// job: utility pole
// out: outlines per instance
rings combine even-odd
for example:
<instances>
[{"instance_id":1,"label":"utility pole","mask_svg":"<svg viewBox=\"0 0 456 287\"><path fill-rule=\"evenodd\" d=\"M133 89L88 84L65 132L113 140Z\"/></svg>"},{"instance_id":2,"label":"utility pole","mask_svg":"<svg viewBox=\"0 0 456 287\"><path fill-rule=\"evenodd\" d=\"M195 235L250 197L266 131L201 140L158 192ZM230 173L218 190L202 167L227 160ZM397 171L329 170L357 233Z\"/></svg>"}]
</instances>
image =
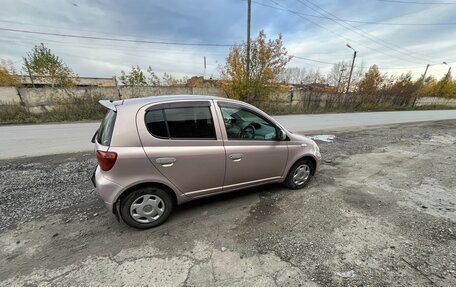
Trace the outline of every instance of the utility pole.
<instances>
[{"instance_id":1,"label":"utility pole","mask_svg":"<svg viewBox=\"0 0 456 287\"><path fill-rule=\"evenodd\" d=\"M447 65L448 66L449 66L448 72L447 73L445 77L447 80L449 78L451 71L451 67L448 63L444 61L443 64Z\"/></svg>"},{"instance_id":2,"label":"utility pole","mask_svg":"<svg viewBox=\"0 0 456 287\"><path fill-rule=\"evenodd\" d=\"M427 64L425 71L422 78L422 83L424 83L427 72L430 65L431 64Z\"/></svg>"},{"instance_id":3,"label":"utility pole","mask_svg":"<svg viewBox=\"0 0 456 287\"><path fill-rule=\"evenodd\" d=\"M206 73L206 56L204 56L204 67L203 80L205 79Z\"/></svg>"},{"instance_id":4,"label":"utility pole","mask_svg":"<svg viewBox=\"0 0 456 287\"><path fill-rule=\"evenodd\" d=\"M446 85L449 79L449 78L451 71L451 67L448 63L444 61L444 62L441 63L444 64L448 66L449 68L447 74L446 74L442 84L440 87L439 92L439 94L442 94L444 86Z\"/></svg>"},{"instance_id":5,"label":"utility pole","mask_svg":"<svg viewBox=\"0 0 456 287\"><path fill-rule=\"evenodd\" d=\"M450 66L446 76L448 78L450 76L451 70L451 66Z\"/></svg>"},{"instance_id":6,"label":"utility pole","mask_svg":"<svg viewBox=\"0 0 456 287\"><path fill-rule=\"evenodd\" d=\"M248 0L248 8L247 27L247 39L246 62L246 71L247 79L250 80L250 47L251 43L250 38L250 32L251 14L251 0Z\"/></svg>"},{"instance_id":7,"label":"utility pole","mask_svg":"<svg viewBox=\"0 0 456 287\"><path fill-rule=\"evenodd\" d=\"M33 79L29 66L29 64L26 58L22 58L24 59L25 66L29 75L32 85L33 88L35 88L34 82Z\"/></svg>"},{"instance_id":8,"label":"utility pole","mask_svg":"<svg viewBox=\"0 0 456 287\"><path fill-rule=\"evenodd\" d=\"M340 84L342 77L343 73L346 69L343 65L342 68L340 71L340 73L337 86L337 91L338 93L340 88ZM343 87L342 90L343 92Z\"/></svg>"},{"instance_id":9,"label":"utility pole","mask_svg":"<svg viewBox=\"0 0 456 287\"><path fill-rule=\"evenodd\" d=\"M348 81L347 86L346 93L350 92L349 91L351 78L353 70L356 57L357 53L357 51L352 48L349 44L346 44L346 46L354 51L352 63L351 67Z\"/></svg>"}]
</instances>

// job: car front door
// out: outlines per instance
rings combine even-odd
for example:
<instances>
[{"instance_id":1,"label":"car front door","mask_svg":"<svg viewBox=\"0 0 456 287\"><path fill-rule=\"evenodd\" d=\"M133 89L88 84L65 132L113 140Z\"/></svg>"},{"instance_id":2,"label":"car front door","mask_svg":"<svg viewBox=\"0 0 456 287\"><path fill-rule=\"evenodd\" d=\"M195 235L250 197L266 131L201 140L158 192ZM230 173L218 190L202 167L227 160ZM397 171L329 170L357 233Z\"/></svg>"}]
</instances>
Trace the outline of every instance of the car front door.
<instances>
[{"instance_id":1,"label":"car front door","mask_svg":"<svg viewBox=\"0 0 456 287\"><path fill-rule=\"evenodd\" d=\"M200 101L194 102L190 101L150 106L137 115L138 121L144 121L145 125L138 125L138 129L144 149L150 161L162 175L187 196L196 197L221 191L225 173L225 152L220 133L220 127L215 123L213 115L215 111L211 101Z\"/></svg>"},{"instance_id":2,"label":"car front door","mask_svg":"<svg viewBox=\"0 0 456 287\"><path fill-rule=\"evenodd\" d=\"M226 168L224 186L224 190L229 190L263 183L279 181L283 175L287 161L288 153L288 148L286 142L278 139L279 129L269 120L255 111L241 105L225 102L219 102L218 104L224 142L226 157Z\"/></svg>"}]
</instances>

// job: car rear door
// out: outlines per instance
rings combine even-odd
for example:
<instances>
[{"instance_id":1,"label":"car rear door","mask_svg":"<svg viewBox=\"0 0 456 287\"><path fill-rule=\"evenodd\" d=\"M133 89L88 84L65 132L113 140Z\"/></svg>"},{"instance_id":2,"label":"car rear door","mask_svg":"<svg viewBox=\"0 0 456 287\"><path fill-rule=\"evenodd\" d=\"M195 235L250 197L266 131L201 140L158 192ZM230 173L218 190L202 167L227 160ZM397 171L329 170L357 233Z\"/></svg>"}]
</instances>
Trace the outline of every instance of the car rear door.
<instances>
[{"instance_id":1,"label":"car rear door","mask_svg":"<svg viewBox=\"0 0 456 287\"><path fill-rule=\"evenodd\" d=\"M244 106L228 102L219 101L217 110L221 125L222 133L224 139L226 168L224 184L224 190L235 189L263 183L279 181L283 176L287 161L288 153L287 142L278 140L278 133L279 129L269 120L265 117L257 112Z\"/></svg>"},{"instance_id":2,"label":"car rear door","mask_svg":"<svg viewBox=\"0 0 456 287\"><path fill-rule=\"evenodd\" d=\"M225 172L225 152L222 141L220 127L214 119L215 110L211 100L206 101L185 101L154 105L141 109L137 115L138 130L145 152L151 162L161 174L187 196L196 197L221 191Z\"/></svg>"}]
</instances>

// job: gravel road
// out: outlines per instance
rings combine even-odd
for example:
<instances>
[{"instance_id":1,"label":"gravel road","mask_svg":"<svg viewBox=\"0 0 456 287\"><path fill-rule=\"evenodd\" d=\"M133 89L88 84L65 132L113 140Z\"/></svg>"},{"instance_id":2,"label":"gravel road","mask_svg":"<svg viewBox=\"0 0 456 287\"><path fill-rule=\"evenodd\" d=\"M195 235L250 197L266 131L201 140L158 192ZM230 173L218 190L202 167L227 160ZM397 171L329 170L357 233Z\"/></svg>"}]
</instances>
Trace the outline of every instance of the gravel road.
<instances>
[{"instance_id":1,"label":"gravel road","mask_svg":"<svg viewBox=\"0 0 456 287\"><path fill-rule=\"evenodd\" d=\"M152 230L136 231L118 222L106 211L88 179L96 163L91 152L0 161L0 286L52 286L85 285L116 286L147 285L156 286L350 286L456 286L456 178L455 174L456 136L456 120L396 125L334 132L335 142L320 142L324 162L318 174L304 190L288 191L280 185L270 185L197 201L179 207L166 224Z\"/></svg>"}]
</instances>

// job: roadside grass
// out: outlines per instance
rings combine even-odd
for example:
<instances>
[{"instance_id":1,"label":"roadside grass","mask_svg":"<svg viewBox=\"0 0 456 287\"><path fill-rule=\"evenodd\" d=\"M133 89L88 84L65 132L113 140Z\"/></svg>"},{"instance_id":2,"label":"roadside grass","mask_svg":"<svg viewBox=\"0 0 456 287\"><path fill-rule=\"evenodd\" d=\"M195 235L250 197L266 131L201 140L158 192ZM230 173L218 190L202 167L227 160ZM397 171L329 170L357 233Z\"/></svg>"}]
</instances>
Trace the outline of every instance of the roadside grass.
<instances>
[{"instance_id":1,"label":"roadside grass","mask_svg":"<svg viewBox=\"0 0 456 287\"><path fill-rule=\"evenodd\" d=\"M24 106L13 105L7 106L0 106L0 124L22 124L35 123L58 122L69 122L89 120L101 120L104 116L106 112L106 109L98 103L98 99L73 100L72 102L62 102L53 109L47 110L43 107L44 112L38 113L29 112Z\"/></svg>"},{"instance_id":2,"label":"roadside grass","mask_svg":"<svg viewBox=\"0 0 456 287\"><path fill-rule=\"evenodd\" d=\"M348 113L355 112L396 111L403 111L426 110L445 110L456 109L456 107L451 107L443 105L410 106L404 106L384 105L365 107L319 107L305 108L293 106L284 106L276 105L278 106L273 106L259 107L267 113L273 115L300 114L311 114L334 113Z\"/></svg>"}]
</instances>

